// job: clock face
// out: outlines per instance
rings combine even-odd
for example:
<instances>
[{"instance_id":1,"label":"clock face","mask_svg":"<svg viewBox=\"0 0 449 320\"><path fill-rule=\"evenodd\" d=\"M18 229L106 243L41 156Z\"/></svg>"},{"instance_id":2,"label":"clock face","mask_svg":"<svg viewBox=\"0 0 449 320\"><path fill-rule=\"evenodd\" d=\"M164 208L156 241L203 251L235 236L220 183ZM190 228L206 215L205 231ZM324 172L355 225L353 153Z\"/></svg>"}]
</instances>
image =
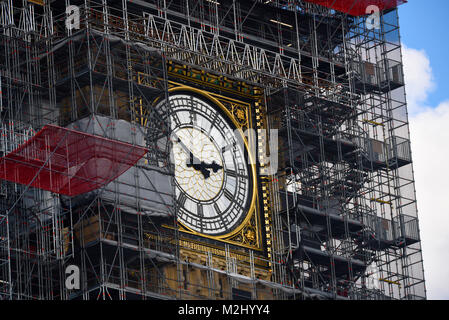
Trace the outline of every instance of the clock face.
<instances>
[{"instance_id":1,"label":"clock face","mask_svg":"<svg viewBox=\"0 0 449 320\"><path fill-rule=\"evenodd\" d=\"M170 114L173 142L173 159L175 166L176 199L179 207L178 214L178 221L189 229L205 235L217 236L229 233L236 229L243 221L251 205L252 185L252 172L248 167L241 138L237 139L235 128L230 121L218 107L196 96L178 93L170 96Z\"/></svg>"}]
</instances>

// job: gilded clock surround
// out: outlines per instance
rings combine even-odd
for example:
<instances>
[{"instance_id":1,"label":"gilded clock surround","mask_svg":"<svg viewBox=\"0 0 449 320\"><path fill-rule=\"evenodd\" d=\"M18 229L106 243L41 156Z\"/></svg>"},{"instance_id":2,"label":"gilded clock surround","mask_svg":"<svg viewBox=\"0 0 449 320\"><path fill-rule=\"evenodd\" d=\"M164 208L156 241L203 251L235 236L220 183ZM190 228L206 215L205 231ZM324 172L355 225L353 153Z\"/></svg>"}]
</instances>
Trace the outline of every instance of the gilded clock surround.
<instances>
[{"instance_id":1,"label":"gilded clock surround","mask_svg":"<svg viewBox=\"0 0 449 320\"><path fill-rule=\"evenodd\" d=\"M252 172L252 177L253 191L251 197L251 203L250 208L243 221L236 229L229 233L218 236L205 235L193 230L178 222L179 231L197 236L248 248L259 251L263 250L261 230L258 205L257 180L257 175L255 162L252 154L248 151L248 156L250 160L249 168ZM203 90L171 82L170 93L181 92L187 93L189 92L198 94L210 101L216 106L220 107L227 117L239 131L244 142L246 150L250 150L250 146L255 141L250 141L245 137L243 133L251 124L251 104L232 99Z\"/></svg>"},{"instance_id":2,"label":"gilded clock surround","mask_svg":"<svg viewBox=\"0 0 449 320\"><path fill-rule=\"evenodd\" d=\"M265 104L263 90L258 87L242 82L215 75L184 65L179 65L170 60L168 64L169 84L169 92L190 92L201 96L220 108L227 117L241 133L247 150L256 150L259 154L266 154L260 132L267 129L267 124L265 120ZM271 227L270 188L270 177L265 175L265 170L263 160L259 155L259 168L251 160L251 166L253 181L253 194L250 209L240 226L230 233L220 236L210 236L201 234L178 223L177 227L180 232L180 243L185 250L199 254L206 254L210 252L225 257L225 251L218 243L229 244L238 247L254 250L262 259L255 258L254 263L262 267L271 269L271 263L267 263L266 258L271 261L271 242L272 234ZM248 252L235 249L230 249L230 254L242 261L250 261ZM250 134L247 138L242 134L248 129L255 129L259 139L257 147ZM145 84L145 74L139 74L137 79L140 84ZM200 239L209 239L218 241L215 245ZM197 236L196 241L189 237L183 237L182 234ZM217 90L230 96L215 93ZM256 157L252 153L248 152L249 157ZM262 218L265 225L262 230ZM164 226L170 229L174 227ZM265 275L269 278L269 273Z\"/></svg>"}]
</instances>

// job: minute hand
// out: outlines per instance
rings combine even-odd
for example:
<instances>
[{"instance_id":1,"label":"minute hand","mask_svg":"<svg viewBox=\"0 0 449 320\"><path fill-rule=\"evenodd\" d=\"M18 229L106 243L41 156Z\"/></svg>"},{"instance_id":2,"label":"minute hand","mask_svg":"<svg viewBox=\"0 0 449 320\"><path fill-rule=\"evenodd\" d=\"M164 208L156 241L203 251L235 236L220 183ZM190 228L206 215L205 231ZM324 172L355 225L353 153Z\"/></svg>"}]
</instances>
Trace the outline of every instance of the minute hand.
<instances>
[{"instance_id":1,"label":"minute hand","mask_svg":"<svg viewBox=\"0 0 449 320\"><path fill-rule=\"evenodd\" d=\"M190 150L174 132L173 134L175 139L174 140L181 145L181 147L185 150L187 154L191 154L192 152Z\"/></svg>"}]
</instances>

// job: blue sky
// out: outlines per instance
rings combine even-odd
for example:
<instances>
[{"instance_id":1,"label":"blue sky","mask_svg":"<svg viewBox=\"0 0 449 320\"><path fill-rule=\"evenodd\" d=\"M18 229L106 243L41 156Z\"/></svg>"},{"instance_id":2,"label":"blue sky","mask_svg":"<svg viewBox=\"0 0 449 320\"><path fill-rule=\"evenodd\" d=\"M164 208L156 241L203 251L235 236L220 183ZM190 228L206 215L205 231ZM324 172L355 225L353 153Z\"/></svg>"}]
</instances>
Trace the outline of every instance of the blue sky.
<instances>
[{"instance_id":1,"label":"blue sky","mask_svg":"<svg viewBox=\"0 0 449 320\"><path fill-rule=\"evenodd\" d=\"M449 97L449 30L449 0L409 0L409 2L400 6L400 22L402 42L409 47L420 50L425 50L429 58L433 72L436 86L428 97L428 103L435 106Z\"/></svg>"},{"instance_id":2,"label":"blue sky","mask_svg":"<svg viewBox=\"0 0 449 320\"><path fill-rule=\"evenodd\" d=\"M449 28L449 0L409 0L409 3L400 6L399 12L405 76L409 115L412 152L413 156L418 208L422 243L427 292L428 298L449 300L449 205L447 200L449 196L449 172L447 162L449 158L449 37L447 33Z\"/></svg>"}]
</instances>

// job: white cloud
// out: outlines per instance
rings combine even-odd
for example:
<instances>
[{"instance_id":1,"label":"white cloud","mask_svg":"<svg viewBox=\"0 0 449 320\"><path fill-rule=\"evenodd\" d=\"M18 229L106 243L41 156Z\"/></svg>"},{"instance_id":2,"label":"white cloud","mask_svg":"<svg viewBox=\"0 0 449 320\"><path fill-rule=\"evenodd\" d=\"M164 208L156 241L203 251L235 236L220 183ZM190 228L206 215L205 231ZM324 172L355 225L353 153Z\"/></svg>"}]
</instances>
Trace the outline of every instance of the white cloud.
<instances>
[{"instance_id":1,"label":"white cloud","mask_svg":"<svg viewBox=\"0 0 449 320\"><path fill-rule=\"evenodd\" d=\"M424 51L404 47L404 69L410 117L410 126L416 185L426 282L428 299L449 299L449 268L447 268L449 261L449 207L448 203L449 189L447 182L449 181L449 172L446 161L449 157L449 100L435 107L429 106L427 102L428 96L435 87L434 79L429 59Z\"/></svg>"},{"instance_id":2,"label":"white cloud","mask_svg":"<svg viewBox=\"0 0 449 320\"><path fill-rule=\"evenodd\" d=\"M426 101L429 94L435 87L435 83L429 58L424 50L418 50L410 48L404 45L403 48L403 59L408 105L408 110L411 115L413 115L423 110L423 105Z\"/></svg>"},{"instance_id":3,"label":"white cloud","mask_svg":"<svg viewBox=\"0 0 449 320\"><path fill-rule=\"evenodd\" d=\"M449 299L449 270L448 266L449 260L449 207L448 203L449 191L448 185L449 179L449 170L444 170L447 166L447 159L449 159L449 132L448 128L449 120L449 101L441 104L436 109L429 109L410 118L411 136L418 204L424 263L426 282L429 299Z\"/></svg>"}]
</instances>

